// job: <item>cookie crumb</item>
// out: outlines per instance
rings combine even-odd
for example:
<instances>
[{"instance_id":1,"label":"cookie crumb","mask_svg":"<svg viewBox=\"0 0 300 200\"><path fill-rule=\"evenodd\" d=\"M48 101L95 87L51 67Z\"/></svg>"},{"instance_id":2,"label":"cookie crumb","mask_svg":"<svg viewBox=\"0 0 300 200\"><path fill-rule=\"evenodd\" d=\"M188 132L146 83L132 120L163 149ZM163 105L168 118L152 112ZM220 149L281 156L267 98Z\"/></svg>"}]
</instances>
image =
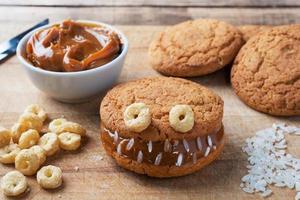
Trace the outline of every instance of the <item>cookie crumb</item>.
<instances>
[{"instance_id":1,"label":"cookie crumb","mask_svg":"<svg viewBox=\"0 0 300 200\"><path fill-rule=\"evenodd\" d=\"M58 198L62 198L62 195L58 195Z\"/></svg>"},{"instance_id":2,"label":"cookie crumb","mask_svg":"<svg viewBox=\"0 0 300 200\"><path fill-rule=\"evenodd\" d=\"M79 167L77 166L74 167L74 168L77 173L79 171Z\"/></svg>"}]
</instances>

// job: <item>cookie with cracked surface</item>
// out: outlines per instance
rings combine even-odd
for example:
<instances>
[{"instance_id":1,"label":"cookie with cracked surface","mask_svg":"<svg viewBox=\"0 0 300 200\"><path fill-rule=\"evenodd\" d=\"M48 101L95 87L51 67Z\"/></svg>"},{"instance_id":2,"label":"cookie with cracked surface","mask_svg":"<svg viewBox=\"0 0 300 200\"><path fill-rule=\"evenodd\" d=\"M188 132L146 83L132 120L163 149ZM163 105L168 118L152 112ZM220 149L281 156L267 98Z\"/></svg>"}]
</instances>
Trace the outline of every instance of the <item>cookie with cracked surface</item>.
<instances>
[{"instance_id":1,"label":"cookie with cracked surface","mask_svg":"<svg viewBox=\"0 0 300 200\"><path fill-rule=\"evenodd\" d=\"M192 21L187 21L170 27L158 34L151 43L148 51L151 65L157 71L165 75L184 77L189 77L200 76L212 73L222 68L233 60L243 43L242 37L238 29L231 25L225 22L212 19L199 19Z\"/></svg>"},{"instance_id":2,"label":"cookie with cracked surface","mask_svg":"<svg viewBox=\"0 0 300 200\"><path fill-rule=\"evenodd\" d=\"M222 124L223 110L223 101L219 96L205 87L191 81L178 78L156 77L136 80L121 84L109 91L102 101L100 106L101 128L101 139L104 147L108 154L115 158L118 164L125 168L138 173L156 177L168 177L185 175L197 171L217 158L224 146L224 133ZM129 117L125 115L128 108L132 109L133 115L136 115L135 120L150 115L151 122L146 124L145 129L138 129L136 133L124 122ZM182 126L188 124L190 128L186 130L175 129L170 122L170 115L176 113L173 117L178 117ZM175 112L170 112L172 109L176 111L177 105L185 105ZM140 107L143 114L135 113ZM136 105L136 111L132 108ZM193 120L192 126L189 120Z\"/></svg>"},{"instance_id":3,"label":"cookie with cracked surface","mask_svg":"<svg viewBox=\"0 0 300 200\"><path fill-rule=\"evenodd\" d=\"M253 37L243 46L235 60L231 73L231 81L233 89L242 101L254 109L268 114L280 116L291 116L300 115L300 38L299 34L300 30L300 25L287 25L273 28L258 35Z\"/></svg>"},{"instance_id":4,"label":"cookie with cracked surface","mask_svg":"<svg viewBox=\"0 0 300 200\"><path fill-rule=\"evenodd\" d=\"M242 35L242 37L245 42L249 40L252 37L256 35L272 28L272 26L268 25L241 25L243 26L238 26L238 28L240 31Z\"/></svg>"}]
</instances>

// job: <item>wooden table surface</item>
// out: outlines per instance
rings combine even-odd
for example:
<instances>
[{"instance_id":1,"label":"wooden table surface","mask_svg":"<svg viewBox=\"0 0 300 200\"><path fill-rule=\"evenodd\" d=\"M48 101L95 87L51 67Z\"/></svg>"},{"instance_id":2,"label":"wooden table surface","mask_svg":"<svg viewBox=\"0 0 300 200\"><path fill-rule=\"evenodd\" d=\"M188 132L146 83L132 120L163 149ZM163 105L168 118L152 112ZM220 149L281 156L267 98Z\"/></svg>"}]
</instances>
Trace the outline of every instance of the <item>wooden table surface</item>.
<instances>
[{"instance_id":1,"label":"wooden table surface","mask_svg":"<svg viewBox=\"0 0 300 200\"><path fill-rule=\"evenodd\" d=\"M18 199L33 199L37 200L60 199L151 199L178 199L182 200L193 199L260 199L260 195L250 195L243 192L239 189L240 179L246 172L247 156L240 150L246 138L254 135L255 131L270 126L275 122L285 122L292 125L300 126L300 117L285 118L273 117L251 110L240 101L231 90L228 78L230 66L214 74L204 77L191 79L210 88L219 94L225 101L224 123L227 136L227 141L224 151L218 160L198 173L179 178L165 179L156 179L134 174L118 167L112 159L106 155L99 140L99 121L98 110L101 97L95 99L90 102L81 104L63 104L48 97L36 89L28 79L15 56L0 65L0 124L5 127L10 128L26 106L32 103L38 103L46 109L51 118L63 116L70 120L78 122L85 126L88 131L88 137L80 150L74 153L61 153L48 159L47 163L61 167L64 174L64 186L54 191L45 191L38 186L33 176L28 179L31 191ZM149 65L147 58L147 49L153 35L166 26L190 19L203 18L214 18L221 19L236 25L249 24L284 24L300 22L300 1L294 0L268 0L264 1L254 0L247 0L243 1L235 0L222 1L218 0L189 0L185 2L177 0L146 1L128 0L129 1L115 0L100 1L92 0L54 0L50 1L30 0L0 0L0 25L1 29L0 42L15 35L45 18L50 18L51 22L59 21L66 18L96 20L116 25L128 36L130 44L129 52L119 81L122 82L137 78L149 76L160 76ZM275 195L268 199L294 199L295 191L287 189L274 189ZM289 152L300 157L300 138L289 138ZM15 168L10 166L0 165L0 176ZM1 193L0 199L7 199ZM79 167L79 172L74 168Z\"/></svg>"}]
</instances>

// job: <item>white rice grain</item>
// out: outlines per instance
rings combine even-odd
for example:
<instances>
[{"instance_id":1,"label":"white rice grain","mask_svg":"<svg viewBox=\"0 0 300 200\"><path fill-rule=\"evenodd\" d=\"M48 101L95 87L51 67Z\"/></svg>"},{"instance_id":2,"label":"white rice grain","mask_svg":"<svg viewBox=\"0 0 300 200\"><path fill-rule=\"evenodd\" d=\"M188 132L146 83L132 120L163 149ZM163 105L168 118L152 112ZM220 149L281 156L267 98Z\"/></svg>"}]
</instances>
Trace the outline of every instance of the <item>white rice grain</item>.
<instances>
[{"instance_id":1,"label":"white rice grain","mask_svg":"<svg viewBox=\"0 0 300 200\"><path fill-rule=\"evenodd\" d=\"M242 177L240 186L243 191L249 193L259 193L263 197L267 197L271 195L273 191L268 187L272 184L277 187L286 187L300 191L300 159L295 158L286 152L287 146L285 138L285 134L292 134L296 135L300 132L300 128L283 124L273 124L271 128L264 129L257 132L255 136L247 139L245 144L242 149L248 156L248 161L250 163L246 166L249 173ZM299 191L294 199L300 200L300 193Z\"/></svg>"}]
</instances>

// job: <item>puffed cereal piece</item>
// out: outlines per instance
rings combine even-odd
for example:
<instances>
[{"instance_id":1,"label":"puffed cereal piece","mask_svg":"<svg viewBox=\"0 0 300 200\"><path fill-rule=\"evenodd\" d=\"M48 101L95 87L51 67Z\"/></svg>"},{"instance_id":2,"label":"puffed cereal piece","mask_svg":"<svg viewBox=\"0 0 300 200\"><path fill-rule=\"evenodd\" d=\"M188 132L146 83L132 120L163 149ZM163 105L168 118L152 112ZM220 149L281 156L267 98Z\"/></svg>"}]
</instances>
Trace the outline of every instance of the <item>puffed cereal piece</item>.
<instances>
[{"instance_id":1,"label":"puffed cereal piece","mask_svg":"<svg viewBox=\"0 0 300 200\"><path fill-rule=\"evenodd\" d=\"M40 167L46 160L46 153L44 149L38 145L34 145L36 146L33 146L29 149L31 150L38 156L39 162Z\"/></svg>"},{"instance_id":2,"label":"puffed cereal piece","mask_svg":"<svg viewBox=\"0 0 300 200\"><path fill-rule=\"evenodd\" d=\"M18 146L18 145L13 143L11 144L10 144L1 148L0 149L0 162L4 164L10 164L15 162L15 159L17 155L20 151L21 150Z\"/></svg>"},{"instance_id":3,"label":"puffed cereal piece","mask_svg":"<svg viewBox=\"0 0 300 200\"><path fill-rule=\"evenodd\" d=\"M150 125L151 121L151 115L149 107L146 104L142 103L133 103L126 108L123 115L125 124L128 129L135 132L141 132L147 128Z\"/></svg>"},{"instance_id":4,"label":"puffed cereal piece","mask_svg":"<svg viewBox=\"0 0 300 200\"><path fill-rule=\"evenodd\" d=\"M20 139L21 134L29 129L27 126L27 124L16 123L12 126L11 131L11 136L13 140L14 143L18 143L19 141L19 137Z\"/></svg>"},{"instance_id":5,"label":"puffed cereal piece","mask_svg":"<svg viewBox=\"0 0 300 200\"><path fill-rule=\"evenodd\" d=\"M60 147L65 150L75 150L79 148L80 146L81 140L81 136L77 134L68 132L63 132L58 136L60 144Z\"/></svg>"},{"instance_id":6,"label":"puffed cereal piece","mask_svg":"<svg viewBox=\"0 0 300 200\"><path fill-rule=\"evenodd\" d=\"M49 124L49 130L54 133L57 133L58 128L64 123L65 123L68 121L64 118L60 118L52 120Z\"/></svg>"},{"instance_id":7,"label":"puffed cereal piece","mask_svg":"<svg viewBox=\"0 0 300 200\"><path fill-rule=\"evenodd\" d=\"M180 132L184 133L187 132L193 128L194 124L194 113L192 109L189 105L176 105L172 107L169 113L169 121L172 128L177 131Z\"/></svg>"},{"instance_id":8,"label":"puffed cereal piece","mask_svg":"<svg viewBox=\"0 0 300 200\"><path fill-rule=\"evenodd\" d=\"M31 147L37 144L40 138L40 137L39 133L35 130L34 129L30 129L26 131L27 132L22 133L19 139L19 147L22 149L26 149Z\"/></svg>"},{"instance_id":9,"label":"puffed cereal piece","mask_svg":"<svg viewBox=\"0 0 300 200\"><path fill-rule=\"evenodd\" d=\"M11 131L8 130L2 127L0 127L0 148L5 147L3 146L9 145L9 144L11 140Z\"/></svg>"},{"instance_id":10,"label":"puffed cereal piece","mask_svg":"<svg viewBox=\"0 0 300 200\"><path fill-rule=\"evenodd\" d=\"M24 113L20 116L19 121L19 123L24 125L28 127L28 129L34 129L38 131L39 132L40 132L43 126L43 122L42 119L41 119L36 115L32 113Z\"/></svg>"},{"instance_id":11,"label":"puffed cereal piece","mask_svg":"<svg viewBox=\"0 0 300 200\"><path fill-rule=\"evenodd\" d=\"M59 135L60 134L64 132L68 132L77 134L81 136L85 136L86 134L86 130L79 124L74 122L70 122L68 121L64 123L59 126L56 133Z\"/></svg>"},{"instance_id":12,"label":"puffed cereal piece","mask_svg":"<svg viewBox=\"0 0 300 200\"><path fill-rule=\"evenodd\" d=\"M37 181L40 186L45 189L54 189L59 187L62 183L62 172L60 168L52 165L48 165L48 166L43 167L38 171L37 176Z\"/></svg>"},{"instance_id":13,"label":"puffed cereal piece","mask_svg":"<svg viewBox=\"0 0 300 200\"><path fill-rule=\"evenodd\" d=\"M59 143L58 136L54 133L49 132L49 133L44 134L40 139L38 143L38 145L42 147L45 151L47 156L50 156L56 153L59 149Z\"/></svg>"},{"instance_id":14,"label":"puffed cereal piece","mask_svg":"<svg viewBox=\"0 0 300 200\"><path fill-rule=\"evenodd\" d=\"M25 192L28 186L27 183L26 177L21 173L17 171L13 171L9 172L2 177L1 184L1 188L3 192L6 196L17 196Z\"/></svg>"},{"instance_id":15,"label":"puffed cereal piece","mask_svg":"<svg viewBox=\"0 0 300 200\"><path fill-rule=\"evenodd\" d=\"M28 149L22 149L18 154L15 159L15 168L19 171L25 175L31 176L29 175L34 175L40 166L38 157L32 150Z\"/></svg>"},{"instance_id":16,"label":"puffed cereal piece","mask_svg":"<svg viewBox=\"0 0 300 200\"><path fill-rule=\"evenodd\" d=\"M47 119L47 115L45 111L42 107L37 104L32 104L28 106L27 106L24 112L27 113L32 113L38 116L43 122Z\"/></svg>"}]
</instances>

